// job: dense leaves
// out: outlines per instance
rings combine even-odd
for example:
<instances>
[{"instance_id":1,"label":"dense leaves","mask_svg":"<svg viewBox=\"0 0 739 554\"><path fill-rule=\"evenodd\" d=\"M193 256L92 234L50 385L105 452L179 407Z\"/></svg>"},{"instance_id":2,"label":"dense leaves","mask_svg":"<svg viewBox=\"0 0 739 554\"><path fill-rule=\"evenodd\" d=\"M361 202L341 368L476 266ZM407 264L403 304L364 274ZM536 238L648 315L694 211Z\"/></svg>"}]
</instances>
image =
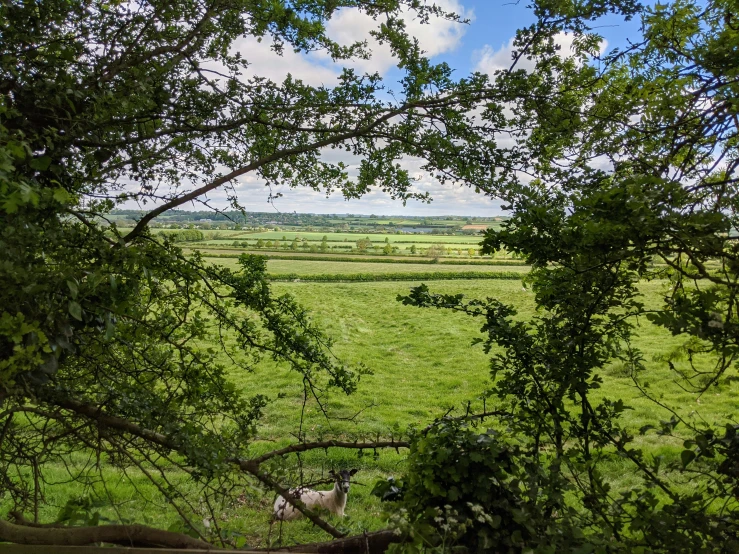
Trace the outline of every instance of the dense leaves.
<instances>
[{"instance_id":1,"label":"dense leaves","mask_svg":"<svg viewBox=\"0 0 739 554\"><path fill-rule=\"evenodd\" d=\"M37 506L43 498L48 466L63 467L77 454L147 476L158 487L165 467L183 467L200 487L204 503L237 489L244 471L275 489L279 484L242 460L266 400L258 390L241 391L233 383L233 376L266 355L294 369L308 391L318 394L327 387L353 392L365 368L348 368L332 357L329 342L290 296L273 296L266 280L264 259L243 257L238 271L211 267L197 255L186 257L175 243L200 238L199 231L186 230L167 237L150 233L146 224L159 214L192 201L208 202L205 195L250 172L267 182L304 186L356 196L378 186L399 200L421 195L411 190L412 179L395 161L408 153L428 156L430 165L453 175L465 171L456 142L465 125L452 134L426 122L463 122L467 104L484 94L469 81L457 91L446 66L432 66L405 33L400 14L411 10L420 18L456 16L417 0L327 0L256 2L249 0L118 2L49 1L45 2L4 2L0 8L0 275L0 429L0 483L19 512ZM347 69L332 85L312 87L289 76L280 84L253 73L244 40L265 40L279 54L285 47L301 52L322 50L336 60L369 55L363 43L341 46L326 36L326 22L340 9L356 9L379 20L375 38L391 45L406 76L394 102L378 97L384 86L377 75L359 75ZM125 237L106 215L126 200L154 206ZM362 159L359 175L351 179L344 164L321 159L323 148L342 148ZM68 477L87 487L106 479L97 463L83 463ZM186 523L193 507L181 489L160 489ZM239 207L232 188L227 188L233 207Z\"/></svg>"},{"instance_id":2,"label":"dense leaves","mask_svg":"<svg viewBox=\"0 0 739 554\"><path fill-rule=\"evenodd\" d=\"M574 41L574 57L561 56L553 46L554 33L567 29L592 30L595 18L610 9L629 17L636 7L611 3L592 6L580 3L537 3L538 14L560 13L561 19L520 31L516 44L533 54L534 70L499 73L496 83L510 95L513 128L521 151L519 176L488 192L507 201L512 218L499 230L487 230L482 251L489 253L503 247L520 255L534 266L528 279L539 310L533 319L523 323L503 299L468 300L459 295L436 295L424 286L399 299L410 305L458 310L483 319L483 347L491 353L492 396L507 415L491 425L518 441L524 455L546 474L558 467L563 479L540 489L545 496L561 499L555 513L584 536L582 545L561 543L555 551L722 552L737 549L737 478L736 425L734 420L691 422L645 387L647 364L631 341L641 315L681 338L684 346L663 353L656 359L674 371L676 382L696 394L735 374L737 353L737 198L738 166L737 67L739 40L734 3L715 1L701 4L681 0L638 10L643 38L623 51L614 51L595 60L597 40L585 35ZM655 411L669 416L641 429L683 445L670 462L635 445L636 429L625 428L620 417L628 405L598 393L602 380L597 373L612 362L620 362L632 378L635 389L654 401ZM668 283L660 309L648 309L641 303L638 282L644 279L664 279ZM618 459L641 482L615 488L605 475ZM547 552L533 537L519 548ZM433 462L428 461L405 479L419 478ZM408 504L412 519L420 517L420 508ZM464 499L473 503L476 492L470 491Z\"/></svg>"}]
</instances>

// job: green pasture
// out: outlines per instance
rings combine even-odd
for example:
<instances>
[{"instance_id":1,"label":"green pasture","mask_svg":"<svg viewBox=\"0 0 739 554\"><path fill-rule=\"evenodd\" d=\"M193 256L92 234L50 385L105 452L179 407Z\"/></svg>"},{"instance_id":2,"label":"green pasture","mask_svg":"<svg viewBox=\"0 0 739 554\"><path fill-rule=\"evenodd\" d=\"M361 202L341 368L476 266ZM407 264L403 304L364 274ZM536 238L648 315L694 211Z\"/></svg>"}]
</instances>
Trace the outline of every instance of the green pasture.
<instances>
[{"instance_id":1,"label":"green pasture","mask_svg":"<svg viewBox=\"0 0 739 554\"><path fill-rule=\"evenodd\" d=\"M465 271L488 272L511 271L525 273L529 271L529 266L506 266L484 265L475 266L451 264L408 264L386 263L352 262L339 262L267 259L267 272L281 274L294 273L301 275L364 273L380 274L385 273L427 273L431 271L436 272L461 272ZM238 259L232 258L205 258L209 262L234 269L238 268Z\"/></svg>"},{"instance_id":2,"label":"green pasture","mask_svg":"<svg viewBox=\"0 0 739 554\"><path fill-rule=\"evenodd\" d=\"M500 266L523 266L527 264L522 260L513 258L504 253L492 257L488 256L446 255L436 258L420 255L401 254L365 253L343 251L315 252L307 252L303 249L294 251L276 250L272 248L260 249L226 248L199 248L197 244L187 243L181 243L180 247L188 254L196 250L207 258L224 258L238 259L240 255L245 253L259 255L272 259L306 261L328 261L350 263L392 263L432 265L436 264L443 265L450 264L454 265L477 266L487 265Z\"/></svg>"},{"instance_id":3,"label":"green pasture","mask_svg":"<svg viewBox=\"0 0 739 554\"><path fill-rule=\"evenodd\" d=\"M399 247L401 252L415 244L417 248L427 248L436 244L441 244L449 248L460 248L465 250L469 248L479 248L480 239L478 238L473 242L464 243L458 242L447 242L442 239L449 238L466 238L464 237L439 237L434 241L428 241L416 240L416 236L406 236L404 241L397 241L390 240L389 245ZM247 242L252 248L259 238L252 238L248 236L242 236L233 238L223 238L200 241L198 244L215 247L221 246L231 246L233 242ZM357 241L366 237L358 236L352 241L334 240L330 238L326 241L327 247L345 247L349 246L355 249ZM279 241L280 245L289 246L293 241L293 239L283 240L280 238L275 239L263 238L263 242L270 241ZM321 246L322 240L312 240L306 240L309 246ZM371 242L373 248L375 246L382 248L387 244L384 240ZM298 242L302 245L302 237Z\"/></svg>"},{"instance_id":4,"label":"green pasture","mask_svg":"<svg viewBox=\"0 0 739 554\"><path fill-rule=\"evenodd\" d=\"M397 242L409 246L413 243L432 244L438 243L451 244L462 244L477 245L483 237L474 235L465 236L449 235L436 235L422 234L368 233L358 232L354 233L334 232L328 233L322 232L263 231L265 232L242 232L237 238L241 240L254 241L258 239L283 241L283 235L288 242L295 239L321 242L326 235L328 243L355 243L359 240L367 238L374 243L384 243L386 238L391 244Z\"/></svg>"},{"instance_id":5,"label":"green pasture","mask_svg":"<svg viewBox=\"0 0 739 554\"><path fill-rule=\"evenodd\" d=\"M482 392L488 382L487 359L480 347L469 346L483 321L445 311L425 310L404 306L395 300L397 294L405 294L415 283L274 283L275 292L289 292L311 311L315 320L336 340L333 352L349 363L365 363L374 370L374 375L367 377L357 393L349 398L334 394L330 405L341 417L370 404L376 405L363 414L361 428L354 422L332 423L335 432L346 433L378 432L394 424L422 423L451 407L474 398ZM675 376L664 363L655 361L655 356L679 344L680 340L643 319L638 322L638 336L633 345L644 353L649 373L640 377L662 402L687 418L704 417L708 419L736 412L738 383L723 384L700 396L685 391L675 384ZM494 297L518 307L518 318L525 320L534 314L533 294L516 281L439 281L429 284L433 292L462 293L469 297ZM616 363L602 369L605 382L601 395L610 399L623 398L634 408L624 415L624 421L635 429L667 413L639 394L623 367ZM299 393L301 385L288 372L282 373L270 363L237 377L247 390L255 389L270 376L274 392L292 390ZM274 438L287 435L293 418L284 416L292 409L301 409L293 394L289 394L271 408L281 415L263 420L265 434ZM662 282L642 284L646 304L658 305ZM660 443L664 440L649 433L638 440L645 443ZM316 419L308 419L311 425L326 425L318 412L312 412Z\"/></svg>"},{"instance_id":6,"label":"green pasture","mask_svg":"<svg viewBox=\"0 0 739 554\"><path fill-rule=\"evenodd\" d=\"M459 314L408 307L396 301L397 295L407 293L413 282L342 283L273 283L274 292L292 294L311 311L313 319L335 340L332 351L349 365L365 364L373 373L362 378L358 391L350 396L329 390L320 398L330 416L327 420L314 397L304 400L301 376L267 358L254 365L251 360L236 358L237 364L224 357L223 362L231 368L233 379L248 397L262 393L271 399L250 450L257 454L294 442L302 417L302 429L309 441L328 437L348 439L387 437L411 425L423 426L453 408L460 414L469 400L476 411L482 409L481 395L490 385L488 356L471 344L483 322ZM384 527L381 503L369 494L374 481L403 471L403 451L363 452L332 450L301 455L307 481L319 478L335 467L356 467L360 469L349 497L346 519L330 516L329 521L352 533ZM661 403L692 421L717 421L736 413L738 383L721 384L701 396L680 389L667 365L654 357L681 342L643 319L638 322L638 337L634 345L643 351L648 371L642 378ZM126 519L166 528L180 519L158 491L134 469L128 469L133 485L122 479L117 487L81 491L60 485L48 496L40 520L52 521L67 498L85 493L121 502L116 512L107 508L103 514L112 519ZM264 546L281 534L284 543L322 540L327 537L306 521L269 525L273 495L246 486L241 500L218 511L219 527L246 537L248 546ZM600 371L604 381L600 396L612 400L623 398L630 407L621 419L649 455L662 455L665 463L678 460L682 445L679 439L637 434L640 426L671 417L668 411L642 396L621 364L613 364ZM533 295L517 281L437 281L429 283L433 292L497 298L518 308L518 318L525 320L534 315ZM340 268L330 262L269 260L269 271L326 271ZM633 484L634 476L627 462L614 455L606 466L613 489ZM646 305L658 306L663 283L654 282L641 285ZM166 479L183 484L198 504L194 486L186 475L172 468ZM692 486L687 476L675 472L666 474L687 490ZM92 462L80 454L70 460L74 469ZM45 476L50 480L62 481L64 473L62 466ZM148 502L134 501L134 486L148 497ZM382 264L368 264L362 271L383 271ZM394 272L403 271L403 264L389 264ZM214 259L214 263L230 264L236 260ZM103 469L119 476L119 470ZM445 266L435 265L434 270L442 271ZM286 462L294 467L295 456ZM204 530L201 520L193 523Z\"/></svg>"}]
</instances>

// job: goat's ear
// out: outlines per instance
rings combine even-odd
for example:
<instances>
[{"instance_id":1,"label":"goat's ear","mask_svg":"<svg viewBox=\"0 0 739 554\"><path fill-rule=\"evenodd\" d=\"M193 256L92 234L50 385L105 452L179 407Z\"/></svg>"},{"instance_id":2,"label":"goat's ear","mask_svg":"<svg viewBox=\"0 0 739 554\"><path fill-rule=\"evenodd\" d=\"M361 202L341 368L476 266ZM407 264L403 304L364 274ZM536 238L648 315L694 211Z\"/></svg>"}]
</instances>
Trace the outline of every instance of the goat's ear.
<instances>
[{"instance_id":1,"label":"goat's ear","mask_svg":"<svg viewBox=\"0 0 739 554\"><path fill-rule=\"evenodd\" d=\"M356 474L359 470L357 469L353 469L349 471L350 476L352 476Z\"/></svg>"},{"instance_id":2,"label":"goat's ear","mask_svg":"<svg viewBox=\"0 0 739 554\"><path fill-rule=\"evenodd\" d=\"M328 475L332 477L335 477L335 473L333 469L332 469L328 471Z\"/></svg>"}]
</instances>

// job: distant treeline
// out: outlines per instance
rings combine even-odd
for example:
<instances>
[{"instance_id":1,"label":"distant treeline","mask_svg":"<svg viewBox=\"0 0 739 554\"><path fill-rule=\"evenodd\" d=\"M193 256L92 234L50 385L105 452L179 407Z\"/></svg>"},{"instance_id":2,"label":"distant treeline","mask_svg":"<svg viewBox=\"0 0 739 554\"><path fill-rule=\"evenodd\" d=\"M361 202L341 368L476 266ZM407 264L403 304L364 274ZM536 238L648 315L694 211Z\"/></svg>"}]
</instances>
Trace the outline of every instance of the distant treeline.
<instances>
[{"instance_id":1,"label":"distant treeline","mask_svg":"<svg viewBox=\"0 0 739 554\"><path fill-rule=\"evenodd\" d=\"M521 280L523 274L514 272L420 272L418 273L390 273L370 274L366 273L348 274L321 274L315 275L283 274L268 274L267 278L272 281L295 281L318 282L362 282L397 281L444 280Z\"/></svg>"},{"instance_id":2,"label":"distant treeline","mask_svg":"<svg viewBox=\"0 0 739 554\"><path fill-rule=\"evenodd\" d=\"M195 229L184 229L176 232L160 233L158 234L174 242L196 242L204 240L204 234L202 231Z\"/></svg>"},{"instance_id":3,"label":"distant treeline","mask_svg":"<svg viewBox=\"0 0 739 554\"><path fill-rule=\"evenodd\" d=\"M463 224L467 222L490 222L492 218L464 216L406 216L398 217L377 215L367 216L347 214L312 214L279 212L253 212L227 211L221 212L201 211L171 210L155 218L158 223L196 223L209 221L215 223L252 224L256 223L261 224L295 225L299 226L312 225L334 225L344 223L371 226L378 225L377 221L390 221L389 225L402 225L404 221L408 221L412 225L418 225L444 228L444 221L454 221ZM148 212L144 210L135 210L117 209L112 211L111 215L127 218L133 221L138 221Z\"/></svg>"}]
</instances>

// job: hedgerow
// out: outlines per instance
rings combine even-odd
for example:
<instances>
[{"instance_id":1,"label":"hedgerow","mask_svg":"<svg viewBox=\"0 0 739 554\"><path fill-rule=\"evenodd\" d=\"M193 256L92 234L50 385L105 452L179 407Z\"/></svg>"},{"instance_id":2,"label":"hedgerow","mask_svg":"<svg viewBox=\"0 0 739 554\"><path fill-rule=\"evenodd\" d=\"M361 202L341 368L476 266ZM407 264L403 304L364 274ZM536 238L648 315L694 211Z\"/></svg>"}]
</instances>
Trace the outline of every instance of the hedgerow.
<instances>
[{"instance_id":1,"label":"hedgerow","mask_svg":"<svg viewBox=\"0 0 739 554\"><path fill-rule=\"evenodd\" d=\"M346 256L327 256L287 255L273 255L269 252L264 252L259 255L264 255L270 259L283 260L319 261L336 262L379 263L418 264L441 265L461 265L494 266L523 266L528 264L521 260L490 260L450 259L446 260L426 259L404 259L390 258L383 256L379 256L370 258L362 256L371 256L372 254L353 255L352 257ZM207 258L239 258L241 254L230 254L223 253L219 254L204 252L203 256Z\"/></svg>"},{"instance_id":2,"label":"hedgerow","mask_svg":"<svg viewBox=\"0 0 739 554\"><path fill-rule=\"evenodd\" d=\"M293 281L330 282L363 282L441 280L478 280L482 279L495 280L518 280L522 279L522 274L515 272L417 272L415 273L371 273L303 275L294 273L284 274L268 274L267 278L271 281Z\"/></svg>"}]
</instances>

